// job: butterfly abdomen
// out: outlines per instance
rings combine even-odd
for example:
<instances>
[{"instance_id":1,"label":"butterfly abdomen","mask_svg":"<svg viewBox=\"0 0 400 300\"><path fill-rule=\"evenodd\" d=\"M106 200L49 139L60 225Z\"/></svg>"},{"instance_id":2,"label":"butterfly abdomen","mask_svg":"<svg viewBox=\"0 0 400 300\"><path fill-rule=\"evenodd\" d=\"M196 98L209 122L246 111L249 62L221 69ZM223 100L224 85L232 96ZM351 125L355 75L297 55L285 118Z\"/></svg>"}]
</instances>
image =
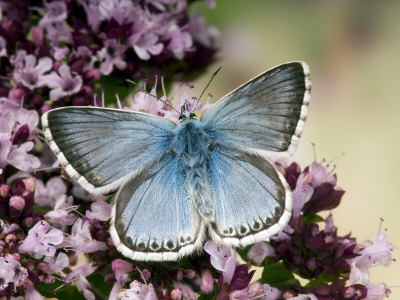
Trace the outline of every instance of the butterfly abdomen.
<instances>
[{"instance_id":1,"label":"butterfly abdomen","mask_svg":"<svg viewBox=\"0 0 400 300\"><path fill-rule=\"evenodd\" d=\"M211 141L205 133L200 122L196 120L190 119L177 126L176 134L173 149L177 157L180 161L189 189L190 196L198 212L205 220L214 221L215 211L215 206L212 199L207 169L207 163L209 159L209 148Z\"/></svg>"}]
</instances>

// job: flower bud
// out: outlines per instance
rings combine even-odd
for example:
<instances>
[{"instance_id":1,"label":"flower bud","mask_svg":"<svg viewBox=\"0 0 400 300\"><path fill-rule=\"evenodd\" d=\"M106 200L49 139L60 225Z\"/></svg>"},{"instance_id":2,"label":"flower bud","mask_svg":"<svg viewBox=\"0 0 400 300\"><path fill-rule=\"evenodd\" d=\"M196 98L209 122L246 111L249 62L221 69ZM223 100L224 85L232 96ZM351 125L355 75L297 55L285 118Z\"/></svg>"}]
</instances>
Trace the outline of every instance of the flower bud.
<instances>
[{"instance_id":1,"label":"flower bud","mask_svg":"<svg viewBox=\"0 0 400 300\"><path fill-rule=\"evenodd\" d=\"M171 299L174 300L178 300L182 299L182 296L183 294L181 289L175 289L171 291Z\"/></svg>"},{"instance_id":2,"label":"flower bud","mask_svg":"<svg viewBox=\"0 0 400 300\"><path fill-rule=\"evenodd\" d=\"M212 276L210 271L208 269L204 269L201 275L201 290L206 293L210 293L213 289L214 280Z\"/></svg>"},{"instance_id":3,"label":"flower bud","mask_svg":"<svg viewBox=\"0 0 400 300\"><path fill-rule=\"evenodd\" d=\"M36 47L42 47L44 44L44 36L43 29L41 27L37 26L35 27L33 27L32 31L33 41Z\"/></svg>"},{"instance_id":4,"label":"flower bud","mask_svg":"<svg viewBox=\"0 0 400 300\"><path fill-rule=\"evenodd\" d=\"M151 274L149 270L147 269L143 269L142 271L142 275L143 277L146 281L150 279L151 278Z\"/></svg>"},{"instance_id":5,"label":"flower bud","mask_svg":"<svg viewBox=\"0 0 400 300\"><path fill-rule=\"evenodd\" d=\"M15 216L17 216L21 213L25 206L25 199L20 196L12 196L9 202L9 206L11 214Z\"/></svg>"},{"instance_id":6,"label":"flower bud","mask_svg":"<svg viewBox=\"0 0 400 300\"><path fill-rule=\"evenodd\" d=\"M0 187L0 195L2 198L6 198L8 196L10 189L9 185L3 184Z\"/></svg>"},{"instance_id":7,"label":"flower bud","mask_svg":"<svg viewBox=\"0 0 400 300\"><path fill-rule=\"evenodd\" d=\"M5 240L7 244L11 243L16 241L16 235L14 233L10 233L6 235Z\"/></svg>"},{"instance_id":8,"label":"flower bud","mask_svg":"<svg viewBox=\"0 0 400 300\"><path fill-rule=\"evenodd\" d=\"M183 272L184 277L190 279L192 279L196 277L196 272L194 270L190 269L185 269Z\"/></svg>"},{"instance_id":9,"label":"flower bud","mask_svg":"<svg viewBox=\"0 0 400 300\"><path fill-rule=\"evenodd\" d=\"M37 269L43 272L47 272L50 268L50 265L46 262L39 262L36 266Z\"/></svg>"},{"instance_id":10,"label":"flower bud","mask_svg":"<svg viewBox=\"0 0 400 300\"><path fill-rule=\"evenodd\" d=\"M33 192L35 191L36 183L36 179L34 177L30 177L23 180L23 181L25 185L27 191L29 192Z\"/></svg>"},{"instance_id":11,"label":"flower bud","mask_svg":"<svg viewBox=\"0 0 400 300\"><path fill-rule=\"evenodd\" d=\"M114 272L118 272L127 274L133 271L133 265L130 263L121 259L117 259L112 262L112 269Z\"/></svg>"},{"instance_id":12,"label":"flower bud","mask_svg":"<svg viewBox=\"0 0 400 300\"><path fill-rule=\"evenodd\" d=\"M28 229L32 227L34 223L34 221L32 217L25 217L27 218L23 219L22 224L24 227Z\"/></svg>"}]
</instances>

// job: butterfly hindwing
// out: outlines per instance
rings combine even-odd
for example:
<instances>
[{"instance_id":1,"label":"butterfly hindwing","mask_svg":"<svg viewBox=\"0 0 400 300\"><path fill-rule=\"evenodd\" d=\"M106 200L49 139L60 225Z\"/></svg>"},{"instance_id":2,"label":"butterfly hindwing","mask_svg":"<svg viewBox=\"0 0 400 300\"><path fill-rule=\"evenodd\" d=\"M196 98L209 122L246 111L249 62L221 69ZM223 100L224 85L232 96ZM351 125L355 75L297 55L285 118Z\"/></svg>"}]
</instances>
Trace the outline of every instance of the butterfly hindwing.
<instances>
[{"instance_id":1,"label":"butterfly hindwing","mask_svg":"<svg viewBox=\"0 0 400 300\"><path fill-rule=\"evenodd\" d=\"M216 206L216 221L210 228L213 239L222 241L226 244L236 246L243 246L266 239L284 228L291 216L291 207L292 203L290 190L282 174L277 171L274 165L264 158L256 154L244 153L232 149L217 147L211 151L210 160L210 177L212 196Z\"/></svg>"},{"instance_id":2,"label":"butterfly hindwing","mask_svg":"<svg viewBox=\"0 0 400 300\"><path fill-rule=\"evenodd\" d=\"M204 225L194 208L188 192L188 186L179 160L166 155L160 162L160 169L154 174L143 174L127 182L116 194L114 198L113 217L110 232L116 247L126 256L136 260L153 260L157 261L176 260L182 256L188 254L201 247L203 241Z\"/></svg>"},{"instance_id":3,"label":"butterfly hindwing","mask_svg":"<svg viewBox=\"0 0 400 300\"><path fill-rule=\"evenodd\" d=\"M147 114L123 110L89 107L67 107L48 111L42 118L43 130L50 147L57 156L61 164L70 177L79 182L87 191L95 193L106 193L115 190L142 168L145 168L155 160L159 159L170 146L174 129L176 125L165 119Z\"/></svg>"},{"instance_id":4,"label":"butterfly hindwing","mask_svg":"<svg viewBox=\"0 0 400 300\"><path fill-rule=\"evenodd\" d=\"M302 62L294 62L281 65L263 73L230 93L217 102L202 118L205 128L211 138L222 144L245 149L265 152L286 152L293 154L302 131L310 95L311 84L308 66Z\"/></svg>"}]
</instances>

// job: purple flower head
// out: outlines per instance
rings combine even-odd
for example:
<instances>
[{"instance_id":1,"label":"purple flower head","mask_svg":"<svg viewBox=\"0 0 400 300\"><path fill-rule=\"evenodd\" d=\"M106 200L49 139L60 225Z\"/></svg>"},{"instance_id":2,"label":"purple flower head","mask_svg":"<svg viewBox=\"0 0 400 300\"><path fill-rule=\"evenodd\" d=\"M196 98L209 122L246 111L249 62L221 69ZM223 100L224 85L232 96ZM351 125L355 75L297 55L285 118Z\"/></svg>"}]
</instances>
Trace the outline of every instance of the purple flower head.
<instances>
[{"instance_id":1,"label":"purple flower head","mask_svg":"<svg viewBox=\"0 0 400 300\"><path fill-rule=\"evenodd\" d=\"M48 205L54 207L58 198L66 193L67 189L65 184L61 178L57 177L54 177L46 182L46 187L41 180L37 180L36 185L35 194L34 196L36 206L43 206Z\"/></svg>"},{"instance_id":2,"label":"purple flower head","mask_svg":"<svg viewBox=\"0 0 400 300\"><path fill-rule=\"evenodd\" d=\"M174 288L177 289L181 290L182 294L182 299L194 300L201 296L200 295L192 290L192 289L189 285L183 284L184 283L174 281L173 284Z\"/></svg>"},{"instance_id":3,"label":"purple flower head","mask_svg":"<svg viewBox=\"0 0 400 300\"><path fill-rule=\"evenodd\" d=\"M47 75L46 77L45 73L51 70L53 66L53 63L51 59L47 57L41 57L38 62L37 59L33 54L26 55L25 51L21 51L16 60L15 58L15 67L13 75L13 78L16 82L25 86L32 90L36 88L42 87L46 85Z\"/></svg>"},{"instance_id":4,"label":"purple flower head","mask_svg":"<svg viewBox=\"0 0 400 300\"><path fill-rule=\"evenodd\" d=\"M157 83L158 81L158 77L156 77L156 81L150 93L145 92L146 88L146 82L143 89L144 90L137 93L134 98L134 104L130 107L125 109L127 109L148 113L159 116L164 116L164 115L168 108L167 109L166 105L162 102L166 100L166 94L160 98L162 101L158 100L156 92Z\"/></svg>"},{"instance_id":5,"label":"purple flower head","mask_svg":"<svg viewBox=\"0 0 400 300\"><path fill-rule=\"evenodd\" d=\"M379 284L371 283L367 285L367 298L366 296L365 300L380 300L384 298L385 297L389 297L390 293L391 295L391 290L384 284Z\"/></svg>"},{"instance_id":6,"label":"purple flower head","mask_svg":"<svg viewBox=\"0 0 400 300\"><path fill-rule=\"evenodd\" d=\"M306 202L308 202L312 196L314 189L311 184L310 184L305 181L306 173L301 173L297 180L296 186L292 193L292 202L293 200L292 209L292 214L293 218L297 218L300 216L304 206Z\"/></svg>"},{"instance_id":7,"label":"purple flower head","mask_svg":"<svg viewBox=\"0 0 400 300\"><path fill-rule=\"evenodd\" d=\"M69 96L78 93L81 89L83 81L80 75L72 76L69 66L65 65L61 65L58 70L58 74L53 71L47 78L47 84L50 88L57 87L50 91L50 99L57 100L63 97Z\"/></svg>"},{"instance_id":8,"label":"purple flower head","mask_svg":"<svg viewBox=\"0 0 400 300\"><path fill-rule=\"evenodd\" d=\"M99 61L98 60L97 56L93 55L92 51L87 47L85 46L79 46L78 48L73 51L70 58L69 63L71 70L77 73L80 73L89 71L93 71L95 62Z\"/></svg>"},{"instance_id":9,"label":"purple flower head","mask_svg":"<svg viewBox=\"0 0 400 300\"><path fill-rule=\"evenodd\" d=\"M87 217L92 220L104 221L108 221L111 217L111 205L105 202L106 201L101 201L99 202L93 202L91 205L91 211L89 210L86 211L86 217Z\"/></svg>"},{"instance_id":10,"label":"purple flower head","mask_svg":"<svg viewBox=\"0 0 400 300\"><path fill-rule=\"evenodd\" d=\"M78 217L74 214L70 212L75 212L78 207L73 205L73 196L68 197L65 195L60 195L57 199L55 203L54 210L49 211L45 215L46 219L54 225L62 225L56 228L63 228L67 226L73 225Z\"/></svg>"},{"instance_id":11,"label":"purple flower head","mask_svg":"<svg viewBox=\"0 0 400 300\"><path fill-rule=\"evenodd\" d=\"M40 162L37 157L27 153L33 148L34 143L26 140L33 139L36 135L39 118L36 111L29 111L23 108L16 106L6 99L4 102L0 103L1 114L0 115L0 168L4 168L8 164L12 165L18 169L24 171L28 171L36 169L40 166Z\"/></svg>"},{"instance_id":12,"label":"purple flower head","mask_svg":"<svg viewBox=\"0 0 400 300\"><path fill-rule=\"evenodd\" d=\"M4 257L0 257L0 289L3 289L7 287L10 282L13 282L13 279L15 275L15 270L13 266L7 262L5 258Z\"/></svg>"},{"instance_id":13,"label":"purple flower head","mask_svg":"<svg viewBox=\"0 0 400 300\"><path fill-rule=\"evenodd\" d=\"M14 258L14 256L10 254L6 254L5 258L9 266L11 266L14 272L14 277L13 275L12 281L14 284L14 291L16 291L16 288L23 285L24 283L28 278L28 271L26 268L22 267L20 262Z\"/></svg>"},{"instance_id":14,"label":"purple flower head","mask_svg":"<svg viewBox=\"0 0 400 300\"><path fill-rule=\"evenodd\" d=\"M261 265L261 264L266 257L272 257L276 256L275 249L268 244L264 242L258 242L254 244L253 244L247 254L247 258L252 261L257 265Z\"/></svg>"},{"instance_id":15,"label":"purple flower head","mask_svg":"<svg viewBox=\"0 0 400 300\"><path fill-rule=\"evenodd\" d=\"M229 295L229 299L232 300L244 300L259 299L257 298L263 299L265 294L263 286L260 283L256 282L251 284L247 287L241 290L237 290L230 293ZM267 297L268 300L272 299L271 297Z\"/></svg>"},{"instance_id":16,"label":"purple flower head","mask_svg":"<svg viewBox=\"0 0 400 300\"><path fill-rule=\"evenodd\" d=\"M86 222L81 219L78 219L73 226L72 229L71 235L66 236L64 240L64 246L75 251L78 254L83 252L90 253L90 252L103 251L108 249L107 243L100 241L94 240L91 234L90 229L90 223L86 221Z\"/></svg>"},{"instance_id":17,"label":"purple flower head","mask_svg":"<svg viewBox=\"0 0 400 300\"><path fill-rule=\"evenodd\" d=\"M163 40L167 41L167 49L171 51L177 59L182 60L186 52L193 51L193 41L191 35L186 31L184 31L175 24L171 24L168 29L166 34L163 38Z\"/></svg>"},{"instance_id":18,"label":"purple flower head","mask_svg":"<svg viewBox=\"0 0 400 300\"><path fill-rule=\"evenodd\" d=\"M52 1L54 2L45 3L45 9L46 13L41 20L40 19L39 25L43 27L46 27L55 23L60 23L64 22L67 18L67 9L66 5L64 1Z\"/></svg>"},{"instance_id":19,"label":"purple flower head","mask_svg":"<svg viewBox=\"0 0 400 300\"><path fill-rule=\"evenodd\" d=\"M67 47L54 47L51 52L53 57L56 61L60 61L66 58L66 57L69 52L69 48Z\"/></svg>"},{"instance_id":20,"label":"purple flower head","mask_svg":"<svg viewBox=\"0 0 400 300\"><path fill-rule=\"evenodd\" d=\"M63 235L62 231L54 228L50 229L50 225L45 221L38 221L34 227L29 230L28 235L23 242L19 247L19 252L23 253L27 253L31 254L34 258L40 258L44 256L54 256L56 249L55 245L60 245L63 241Z\"/></svg>"},{"instance_id":21,"label":"purple flower head","mask_svg":"<svg viewBox=\"0 0 400 300\"><path fill-rule=\"evenodd\" d=\"M359 245L359 249L357 252L358 256L346 261L351 265L350 282L355 283L359 281L363 282L365 284L369 284L369 268L380 265L389 266L393 260L392 255L393 247L387 237L383 232L379 232L375 239L371 241L366 241Z\"/></svg>"},{"instance_id":22,"label":"purple flower head","mask_svg":"<svg viewBox=\"0 0 400 300\"><path fill-rule=\"evenodd\" d=\"M154 33L142 34L141 33L132 35L128 40L128 43L132 45L134 50L139 58L143 60L149 60L151 57L151 55L155 56L160 54L164 47L163 43L160 43L158 35Z\"/></svg>"},{"instance_id":23,"label":"purple flower head","mask_svg":"<svg viewBox=\"0 0 400 300\"><path fill-rule=\"evenodd\" d=\"M100 69L101 73L105 75L110 75L113 70L115 65L115 67L120 70L124 70L128 64L125 61L125 57L124 53L125 53L127 47L121 44L115 39L110 39L105 41L104 42L104 46L98 53L100 64L101 62Z\"/></svg>"},{"instance_id":24,"label":"purple flower head","mask_svg":"<svg viewBox=\"0 0 400 300\"><path fill-rule=\"evenodd\" d=\"M124 289L119 292L118 293L118 297L122 300L158 300L156 293L152 284L147 285L139 282L135 280L135 281L131 282L130 284L130 288L128 289Z\"/></svg>"},{"instance_id":25,"label":"purple flower head","mask_svg":"<svg viewBox=\"0 0 400 300\"><path fill-rule=\"evenodd\" d=\"M218 248L214 245L212 241L207 241L204 246L204 250L211 256L210 258L212 266L216 269L222 272L223 278L223 283L228 285L230 284L235 272L236 262L236 255L235 251L231 256L231 249L228 247L223 245Z\"/></svg>"},{"instance_id":26,"label":"purple flower head","mask_svg":"<svg viewBox=\"0 0 400 300\"><path fill-rule=\"evenodd\" d=\"M273 300L280 299L282 294L282 292L276 288L269 286L271 285L265 284L264 283L263 287L265 295L268 300Z\"/></svg>"},{"instance_id":27,"label":"purple flower head","mask_svg":"<svg viewBox=\"0 0 400 300\"><path fill-rule=\"evenodd\" d=\"M218 38L220 35L220 33L217 28L213 27L208 27L207 28L206 23L204 18L199 16L193 16L188 25L188 31L194 39L200 43L202 45L206 47L212 47L213 43L213 40Z\"/></svg>"},{"instance_id":28,"label":"purple flower head","mask_svg":"<svg viewBox=\"0 0 400 300\"><path fill-rule=\"evenodd\" d=\"M66 284L74 281L77 288L85 297L86 299L91 300L95 300L95 296L94 296L93 292L90 291L91 286L86 277L92 274L97 268L95 264L96 263L90 263L88 264L80 267L76 269L70 273L66 276L65 280Z\"/></svg>"},{"instance_id":29,"label":"purple flower head","mask_svg":"<svg viewBox=\"0 0 400 300\"><path fill-rule=\"evenodd\" d=\"M307 174L310 176L309 181L312 185L313 187L317 187L323 184L324 183L329 183L333 185L336 185L337 180L335 175L333 174L332 170L328 170L329 165L324 166L322 163L317 163L315 160L311 165L311 171Z\"/></svg>"},{"instance_id":30,"label":"purple flower head","mask_svg":"<svg viewBox=\"0 0 400 300\"><path fill-rule=\"evenodd\" d=\"M46 272L48 275L45 280L46 283L51 283L55 281L55 277L50 274L60 274L60 272L69 266L69 261L68 257L65 253L61 252L60 252L57 257L51 257L47 256L44 258L44 262L48 264L48 268L47 268Z\"/></svg>"}]
</instances>

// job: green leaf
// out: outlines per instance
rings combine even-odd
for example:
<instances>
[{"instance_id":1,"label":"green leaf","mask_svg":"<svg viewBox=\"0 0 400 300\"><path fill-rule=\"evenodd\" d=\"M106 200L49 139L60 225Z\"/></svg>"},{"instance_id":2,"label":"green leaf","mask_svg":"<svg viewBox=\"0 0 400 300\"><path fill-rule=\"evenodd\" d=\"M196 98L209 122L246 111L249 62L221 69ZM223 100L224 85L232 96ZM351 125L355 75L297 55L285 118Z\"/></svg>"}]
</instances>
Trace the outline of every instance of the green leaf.
<instances>
[{"instance_id":1,"label":"green leaf","mask_svg":"<svg viewBox=\"0 0 400 300\"><path fill-rule=\"evenodd\" d=\"M107 300L110 293L112 288L112 286L105 283L104 280L104 274L98 273L97 274L93 274L87 277L87 278L93 289L97 289L95 290L102 295L106 296Z\"/></svg>"},{"instance_id":2,"label":"green leaf","mask_svg":"<svg viewBox=\"0 0 400 300\"><path fill-rule=\"evenodd\" d=\"M121 101L128 97L128 96L135 88L135 86L126 82L125 79L118 78L111 76L101 76L101 78L96 82L94 90L98 95L97 99L101 99L100 89L105 89L105 104L116 104L116 100L115 96L117 93ZM128 79L130 78L125 78Z\"/></svg>"},{"instance_id":3,"label":"green leaf","mask_svg":"<svg viewBox=\"0 0 400 300\"><path fill-rule=\"evenodd\" d=\"M323 222L324 220L321 216L317 215L312 215L308 216L305 216L304 219L305 224L309 224L319 222Z\"/></svg>"},{"instance_id":4,"label":"green leaf","mask_svg":"<svg viewBox=\"0 0 400 300\"><path fill-rule=\"evenodd\" d=\"M299 285L299 281L295 278L292 272L285 268L282 262L273 262L266 260L260 282L269 284L275 287L286 288L293 285Z\"/></svg>"},{"instance_id":5,"label":"green leaf","mask_svg":"<svg viewBox=\"0 0 400 300\"><path fill-rule=\"evenodd\" d=\"M75 285L71 284L64 286L59 289L54 294L52 291L59 287L63 285L63 283L59 281L54 282L56 283L46 284L40 284L36 286L37 289L41 295L47 298L55 298L55 297L60 300L68 299L81 300L86 300L86 298L77 290Z\"/></svg>"},{"instance_id":6,"label":"green leaf","mask_svg":"<svg viewBox=\"0 0 400 300\"><path fill-rule=\"evenodd\" d=\"M207 294L203 292L199 292L200 296L196 299L199 300L212 300L217 299L218 291L218 290L215 286L212 292Z\"/></svg>"},{"instance_id":7,"label":"green leaf","mask_svg":"<svg viewBox=\"0 0 400 300\"><path fill-rule=\"evenodd\" d=\"M248 261L247 254L250 249L252 245L249 245L249 246L242 248L236 248L235 251L240 255L243 260L247 262Z\"/></svg>"}]
</instances>

